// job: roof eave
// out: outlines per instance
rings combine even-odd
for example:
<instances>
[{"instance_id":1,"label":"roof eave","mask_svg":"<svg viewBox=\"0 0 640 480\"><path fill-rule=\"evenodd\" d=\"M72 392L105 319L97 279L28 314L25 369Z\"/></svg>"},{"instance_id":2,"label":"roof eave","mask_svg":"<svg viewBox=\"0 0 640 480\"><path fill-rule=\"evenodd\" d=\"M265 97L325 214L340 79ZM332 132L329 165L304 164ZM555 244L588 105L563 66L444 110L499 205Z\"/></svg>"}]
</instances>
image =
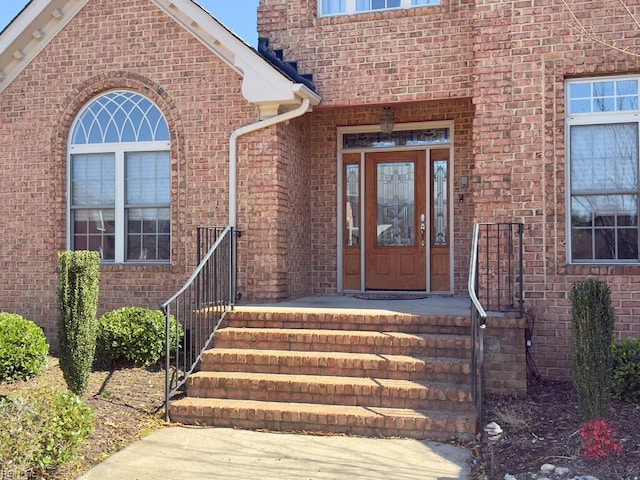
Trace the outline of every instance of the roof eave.
<instances>
[{"instance_id":1,"label":"roof eave","mask_svg":"<svg viewBox=\"0 0 640 480\"><path fill-rule=\"evenodd\" d=\"M259 109L261 119L267 118L281 112L295 108L301 104L303 98L309 98L311 105L317 105L321 100L320 96L304 85L291 80L267 62L260 54L201 7L190 0L154 0L164 11L239 74L242 78L242 94L249 103L256 105Z\"/></svg>"},{"instance_id":2,"label":"roof eave","mask_svg":"<svg viewBox=\"0 0 640 480\"><path fill-rule=\"evenodd\" d=\"M266 118L275 112L286 111L300 105L303 98L309 98L312 105L317 105L320 101L320 96L307 87L290 79L267 62L261 55L202 8L191 0L153 0L154 3L242 77L242 93L245 99L259 108L261 118ZM0 35L0 94L72 19L90 0L33 0L21 13Z\"/></svg>"},{"instance_id":3,"label":"roof eave","mask_svg":"<svg viewBox=\"0 0 640 480\"><path fill-rule=\"evenodd\" d=\"M0 34L0 94L30 63L90 0L32 0L23 10Z\"/></svg>"}]
</instances>

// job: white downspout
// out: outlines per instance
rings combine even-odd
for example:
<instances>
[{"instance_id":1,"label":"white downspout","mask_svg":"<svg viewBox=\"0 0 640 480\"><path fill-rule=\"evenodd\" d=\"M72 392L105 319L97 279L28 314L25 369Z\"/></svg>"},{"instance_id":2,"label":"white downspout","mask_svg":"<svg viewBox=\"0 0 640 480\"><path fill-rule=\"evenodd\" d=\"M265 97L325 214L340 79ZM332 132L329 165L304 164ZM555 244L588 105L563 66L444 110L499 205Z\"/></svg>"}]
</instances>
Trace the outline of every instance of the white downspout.
<instances>
[{"instance_id":1,"label":"white downspout","mask_svg":"<svg viewBox=\"0 0 640 480\"><path fill-rule=\"evenodd\" d=\"M230 137L229 160L229 226L236 228L237 220L237 139L242 136L301 116L307 112L311 103L309 98L304 98L301 105L297 108L291 111L263 120L239 128L232 133Z\"/></svg>"}]
</instances>

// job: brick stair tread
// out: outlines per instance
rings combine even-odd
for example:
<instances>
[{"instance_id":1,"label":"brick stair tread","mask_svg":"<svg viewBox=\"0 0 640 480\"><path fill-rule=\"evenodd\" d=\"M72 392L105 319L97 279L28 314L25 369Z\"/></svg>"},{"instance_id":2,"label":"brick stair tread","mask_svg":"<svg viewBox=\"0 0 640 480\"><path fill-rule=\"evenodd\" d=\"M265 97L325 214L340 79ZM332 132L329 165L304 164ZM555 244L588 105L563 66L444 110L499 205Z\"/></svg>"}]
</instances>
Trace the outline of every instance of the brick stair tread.
<instances>
[{"instance_id":1,"label":"brick stair tread","mask_svg":"<svg viewBox=\"0 0 640 480\"><path fill-rule=\"evenodd\" d=\"M469 438L475 431L475 412L469 411L459 412L397 408L333 405L245 400L200 398L186 397L171 403L171 416L173 421L214 426L236 426L240 428L271 428L283 431L292 430L301 430L352 433L357 435L408 436L415 438L436 438L443 439L452 437Z\"/></svg>"},{"instance_id":2,"label":"brick stair tread","mask_svg":"<svg viewBox=\"0 0 640 480\"><path fill-rule=\"evenodd\" d=\"M359 359L371 361L400 362L422 364L428 361L434 361L443 360L449 362L457 362L468 363L467 359L413 356L408 355L365 353L339 352L315 351L299 351L268 349L228 348L215 348L204 351L203 358L212 355L216 356L235 355L261 357L267 356L278 357L324 358L338 358Z\"/></svg>"},{"instance_id":3,"label":"brick stair tread","mask_svg":"<svg viewBox=\"0 0 640 480\"><path fill-rule=\"evenodd\" d=\"M269 349L269 345L277 344L279 349L293 348L298 345L313 351L320 351L329 348L352 348L356 345L377 349L394 348L398 349L415 347L422 348L432 348L440 350L448 348L467 353L471 348L470 335L450 334L426 334L398 332L321 329L289 328L285 329L273 328L227 327L217 331L217 342L232 343L243 342L251 345L252 349Z\"/></svg>"},{"instance_id":4,"label":"brick stair tread","mask_svg":"<svg viewBox=\"0 0 640 480\"><path fill-rule=\"evenodd\" d=\"M232 327L287 328L298 328L303 324L306 328L369 331L397 331L418 333L431 331L435 328L445 333L451 332L466 333L470 327L471 321L469 316L436 315L425 315L407 314L383 311L383 312L367 310L363 311L327 309L316 309L305 311L298 309L294 311L285 310L279 311L256 311L239 306L229 314L225 324Z\"/></svg>"},{"instance_id":5,"label":"brick stair tread","mask_svg":"<svg viewBox=\"0 0 640 480\"><path fill-rule=\"evenodd\" d=\"M229 384L241 384L246 387L257 385L273 388L277 386L300 384L331 386L341 386L348 385L351 389L364 388L379 389L417 389L435 393L439 392L456 391L462 392L470 400L470 388L466 385L456 385L444 382L423 381L423 382L410 380L366 377L353 377L321 375L286 374L264 373L230 372L220 372L200 371L190 376L187 385L203 382L208 384L219 382L229 386ZM463 398L458 401L465 401Z\"/></svg>"},{"instance_id":6,"label":"brick stair tread","mask_svg":"<svg viewBox=\"0 0 640 480\"><path fill-rule=\"evenodd\" d=\"M454 376L462 381L459 375L470 375L470 360L448 357L421 357L401 355L320 351L316 352L280 350L238 349L214 348L205 352L202 357L201 370L220 371L245 371L255 373L265 373L333 375L355 377L377 377L415 379L427 376L434 380L438 377L448 376L447 380L452 381Z\"/></svg>"}]
</instances>

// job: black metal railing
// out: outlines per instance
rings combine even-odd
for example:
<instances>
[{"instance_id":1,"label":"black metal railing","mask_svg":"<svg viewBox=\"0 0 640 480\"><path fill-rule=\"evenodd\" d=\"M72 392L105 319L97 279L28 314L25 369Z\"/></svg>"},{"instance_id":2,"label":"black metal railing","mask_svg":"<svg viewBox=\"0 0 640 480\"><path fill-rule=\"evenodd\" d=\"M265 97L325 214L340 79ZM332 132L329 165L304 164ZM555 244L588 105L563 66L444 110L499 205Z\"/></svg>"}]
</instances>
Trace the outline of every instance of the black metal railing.
<instances>
[{"instance_id":1,"label":"black metal railing","mask_svg":"<svg viewBox=\"0 0 640 480\"><path fill-rule=\"evenodd\" d=\"M524 310L523 279L523 223L496 223L494 224L474 224L468 284L468 290L471 301L471 329L472 351L471 366L472 400L477 413L478 431L484 426L482 405L484 378L484 332L489 311L515 312L519 318L523 318Z\"/></svg>"},{"instance_id":2,"label":"black metal railing","mask_svg":"<svg viewBox=\"0 0 640 480\"><path fill-rule=\"evenodd\" d=\"M484 375L484 332L486 325L487 315L478 297L478 257L479 225L475 223L473 231L473 235L468 283L468 291L471 301L471 338L472 342L471 375L472 401L477 414L477 431L480 432L483 425L483 411L482 406Z\"/></svg>"},{"instance_id":3,"label":"black metal railing","mask_svg":"<svg viewBox=\"0 0 640 480\"><path fill-rule=\"evenodd\" d=\"M230 227L198 227L197 238L198 264L191 276L180 290L162 305L166 318L166 371L165 416L168 421L170 400L181 390L187 379L196 369L204 352L210 345L216 332L229 310L233 309L237 295L236 274L236 231ZM181 340L176 340L171 344L169 332L172 316L183 326L184 334Z\"/></svg>"},{"instance_id":4,"label":"black metal railing","mask_svg":"<svg viewBox=\"0 0 640 480\"><path fill-rule=\"evenodd\" d=\"M477 266L477 293L486 311L515 312L520 319L524 316L523 278L523 237L524 225L520 223L488 223L478 225Z\"/></svg>"}]
</instances>

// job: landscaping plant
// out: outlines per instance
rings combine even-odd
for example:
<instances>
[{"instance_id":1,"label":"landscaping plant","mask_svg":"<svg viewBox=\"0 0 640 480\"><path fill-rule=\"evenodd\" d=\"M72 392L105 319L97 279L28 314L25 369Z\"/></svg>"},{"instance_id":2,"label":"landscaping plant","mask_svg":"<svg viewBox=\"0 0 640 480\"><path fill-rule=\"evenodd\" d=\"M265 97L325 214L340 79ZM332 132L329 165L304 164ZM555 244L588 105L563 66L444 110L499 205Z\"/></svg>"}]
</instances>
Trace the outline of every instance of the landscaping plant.
<instances>
[{"instance_id":1,"label":"landscaping plant","mask_svg":"<svg viewBox=\"0 0 640 480\"><path fill-rule=\"evenodd\" d=\"M54 470L74 457L85 440L93 430L94 420L94 412L85 402L73 393L50 389L15 393L0 401L0 474L5 478L37 478L37 474L42 474Z\"/></svg>"},{"instance_id":2,"label":"landscaping plant","mask_svg":"<svg viewBox=\"0 0 640 480\"><path fill-rule=\"evenodd\" d=\"M166 321L165 315L161 311L135 307L125 307L105 314L99 320L96 358L99 363L111 363L121 360L125 360L140 365L148 366L156 363L165 355ZM179 343L183 336L183 327L171 316L170 327L170 340L172 345Z\"/></svg>"},{"instance_id":3,"label":"landscaping plant","mask_svg":"<svg viewBox=\"0 0 640 480\"><path fill-rule=\"evenodd\" d=\"M591 279L574 284L570 296L572 307L572 327L574 340L572 352L573 360L573 382L578 395L579 405L586 420L606 418L609 410L612 380L612 350L614 323L614 311L611 305L611 299L609 287L605 282Z\"/></svg>"},{"instance_id":4,"label":"landscaping plant","mask_svg":"<svg viewBox=\"0 0 640 480\"><path fill-rule=\"evenodd\" d=\"M593 419L585 423L579 432L583 442L583 448L585 457L595 459L604 458L612 454L620 453L622 449L620 441L616 436L614 429L605 421L601 419L597 420Z\"/></svg>"},{"instance_id":5,"label":"landscaping plant","mask_svg":"<svg viewBox=\"0 0 640 480\"><path fill-rule=\"evenodd\" d=\"M636 338L628 338L617 344L614 344L612 349L613 361L613 386L612 393L614 397L630 403L640 403L640 339Z\"/></svg>"},{"instance_id":6,"label":"landscaping plant","mask_svg":"<svg viewBox=\"0 0 640 480\"><path fill-rule=\"evenodd\" d=\"M49 347L42 329L33 322L19 315L10 313L0 312L0 381L26 380L38 374L45 365Z\"/></svg>"},{"instance_id":7,"label":"landscaping plant","mask_svg":"<svg viewBox=\"0 0 640 480\"><path fill-rule=\"evenodd\" d=\"M97 332L97 313L100 267L100 256L98 252L84 251L69 252L61 252L59 256L58 303L60 312L59 329L60 365L66 382L70 390L78 395L83 395L86 389L94 358Z\"/></svg>"}]
</instances>

